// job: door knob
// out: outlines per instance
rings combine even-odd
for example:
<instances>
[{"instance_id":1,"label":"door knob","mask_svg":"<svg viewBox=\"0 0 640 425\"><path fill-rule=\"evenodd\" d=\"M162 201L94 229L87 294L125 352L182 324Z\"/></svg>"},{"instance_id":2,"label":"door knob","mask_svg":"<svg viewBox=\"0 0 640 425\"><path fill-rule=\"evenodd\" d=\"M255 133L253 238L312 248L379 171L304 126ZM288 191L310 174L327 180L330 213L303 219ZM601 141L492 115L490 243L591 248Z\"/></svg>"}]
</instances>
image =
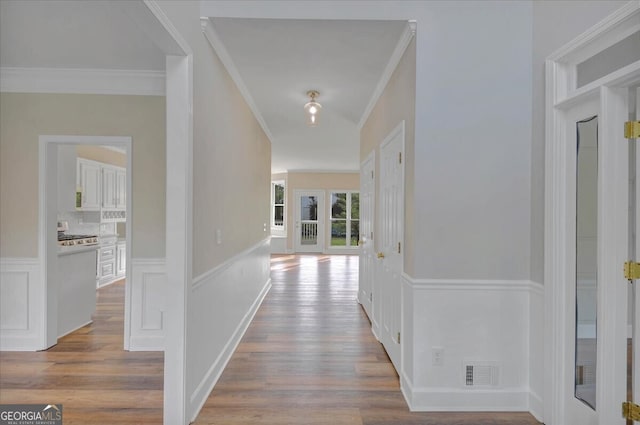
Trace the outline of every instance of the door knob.
<instances>
[{"instance_id":1,"label":"door knob","mask_svg":"<svg viewBox=\"0 0 640 425\"><path fill-rule=\"evenodd\" d=\"M384 259L385 257L385 256L382 252L378 252L377 254L377 258L380 259Z\"/></svg>"}]
</instances>

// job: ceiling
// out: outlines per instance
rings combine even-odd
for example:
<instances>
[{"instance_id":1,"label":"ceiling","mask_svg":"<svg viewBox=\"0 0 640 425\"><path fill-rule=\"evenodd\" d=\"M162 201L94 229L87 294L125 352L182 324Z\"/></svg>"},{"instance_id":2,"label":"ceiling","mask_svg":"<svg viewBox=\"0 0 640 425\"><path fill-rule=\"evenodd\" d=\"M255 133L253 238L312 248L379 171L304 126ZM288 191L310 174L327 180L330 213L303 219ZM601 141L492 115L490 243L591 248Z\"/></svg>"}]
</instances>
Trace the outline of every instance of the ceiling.
<instances>
[{"instance_id":1,"label":"ceiling","mask_svg":"<svg viewBox=\"0 0 640 425\"><path fill-rule=\"evenodd\" d=\"M406 27L406 21L349 21L212 18L214 29L227 51L272 136L272 172L300 170L359 170L359 123L391 57ZM319 91L318 101L323 106L317 127L306 127L303 106L309 99L306 94L310 89Z\"/></svg>"},{"instance_id":2,"label":"ceiling","mask_svg":"<svg viewBox=\"0 0 640 425\"><path fill-rule=\"evenodd\" d=\"M104 69L165 70L165 55L138 27L136 22L126 13L124 2L88 1L35 1L0 0L0 64L4 67Z\"/></svg>"},{"instance_id":3,"label":"ceiling","mask_svg":"<svg viewBox=\"0 0 640 425\"><path fill-rule=\"evenodd\" d=\"M272 171L354 171L359 169L359 130L358 126L388 63L406 27L405 21L347 21L212 18L213 27L229 56L240 79L251 97L272 141ZM138 24L127 12L127 2L113 1L28 1L0 0L0 66L6 67L153 70L164 70L165 54L139 28ZM318 127L306 127L303 106L308 100L306 92L313 89L321 92L317 100L323 105Z\"/></svg>"}]
</instances>

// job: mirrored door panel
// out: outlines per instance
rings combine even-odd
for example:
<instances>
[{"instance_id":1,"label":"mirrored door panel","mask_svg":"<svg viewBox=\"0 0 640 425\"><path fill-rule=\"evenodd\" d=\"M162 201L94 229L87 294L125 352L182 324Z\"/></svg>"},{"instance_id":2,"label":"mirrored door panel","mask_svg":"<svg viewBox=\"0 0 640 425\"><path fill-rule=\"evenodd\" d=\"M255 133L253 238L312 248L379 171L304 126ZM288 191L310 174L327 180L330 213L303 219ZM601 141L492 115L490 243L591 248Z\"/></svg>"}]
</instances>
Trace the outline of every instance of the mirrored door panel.
<instances>
[{"instance_id":1,"label":"mirrored door panel","mask_svg":"<svg viewBox=\"0 0 640 425\"><path fill-rule=\"evenodd\" d=\"M597 349L597 258L598 164L598 118L594 115L576 123L577 149L576 178L576 249L575 340L575 371L574 396L595 410L596 406L596 371Z\"/></svg>"}]
</instances>

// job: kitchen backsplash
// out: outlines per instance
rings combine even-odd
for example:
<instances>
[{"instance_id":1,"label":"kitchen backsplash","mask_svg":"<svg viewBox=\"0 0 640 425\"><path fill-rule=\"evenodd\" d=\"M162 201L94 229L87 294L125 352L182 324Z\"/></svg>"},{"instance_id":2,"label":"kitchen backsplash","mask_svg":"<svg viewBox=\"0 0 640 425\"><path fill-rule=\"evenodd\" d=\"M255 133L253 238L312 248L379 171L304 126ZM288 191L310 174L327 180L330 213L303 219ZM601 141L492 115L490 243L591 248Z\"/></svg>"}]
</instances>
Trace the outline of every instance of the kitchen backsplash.
<instances>
[{"instance_id":1,"label":"kitchen backsplash","mask_svg":"<svg viewBox=\"0 0 640 425\"><path fill-rule=\"evenodd\" d=\"M68 222L69 230L65 233L69 234L98 235L100 231L99 212L58 212L57 217L58 222L63 221Z\"/></svg>"}]
</instances>

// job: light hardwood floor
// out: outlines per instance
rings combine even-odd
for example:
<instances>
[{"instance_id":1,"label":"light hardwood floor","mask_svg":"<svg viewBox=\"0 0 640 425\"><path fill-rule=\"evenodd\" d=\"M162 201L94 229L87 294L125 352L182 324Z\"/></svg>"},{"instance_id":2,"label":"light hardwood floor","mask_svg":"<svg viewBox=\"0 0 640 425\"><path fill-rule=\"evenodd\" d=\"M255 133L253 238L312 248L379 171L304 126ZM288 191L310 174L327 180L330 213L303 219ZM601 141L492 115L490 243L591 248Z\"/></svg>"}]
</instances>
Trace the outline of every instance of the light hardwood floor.
<instances>
[{"instance_id":1,"label":"light hardwood floor","mask_svg":"<svg viewBox=\"0 0 640 425\"><path fill-rule=\"evenodd\" d=\"M452 425L533 425L539 423L527 413L410 413L400 392L397 376L382 347L371 334L369 321L357 302L358 258L353 256L309 256L274 257L272 261L272 288L198 417L195 424L275 424ZM62 339L57 346L45 352L31 353L0 352L0 403L63 403L64 424L162 424L163 354L153 352L123 352L123 282L118 282L98 291L98 310L93 323Z\"/></svg>"}]
</instances>

